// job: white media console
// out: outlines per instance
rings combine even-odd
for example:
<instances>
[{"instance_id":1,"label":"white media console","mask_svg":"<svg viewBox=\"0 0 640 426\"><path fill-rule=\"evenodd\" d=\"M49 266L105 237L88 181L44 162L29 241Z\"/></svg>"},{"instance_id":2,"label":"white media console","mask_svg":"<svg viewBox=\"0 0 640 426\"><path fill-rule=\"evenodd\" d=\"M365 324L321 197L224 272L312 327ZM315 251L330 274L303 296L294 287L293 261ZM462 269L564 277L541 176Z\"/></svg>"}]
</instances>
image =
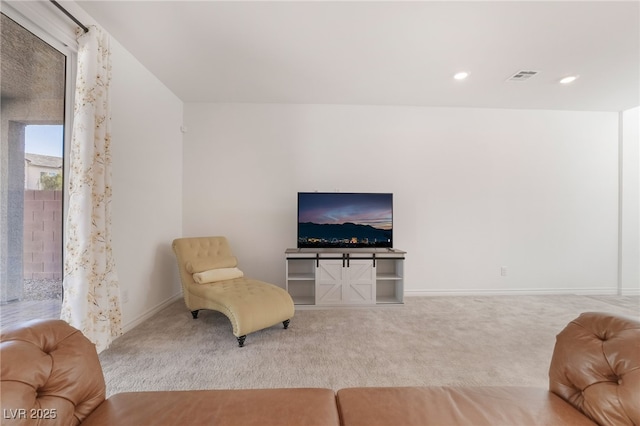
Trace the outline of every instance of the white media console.
<instances>
[{"instance_id":1,"label":"white media console","mask_svg":"<svg viewBox=\"0 0 640 426\"><path fill-rule=\"evenodd\" d=\"M402 304L404 289L404 260L406 252L400 250L387 248L363 249L316 249L306 248L298 249L290 248L285 251L286 263L286 289L297 305L336 306L394 304Z\"/></svg>"}]
</instances>

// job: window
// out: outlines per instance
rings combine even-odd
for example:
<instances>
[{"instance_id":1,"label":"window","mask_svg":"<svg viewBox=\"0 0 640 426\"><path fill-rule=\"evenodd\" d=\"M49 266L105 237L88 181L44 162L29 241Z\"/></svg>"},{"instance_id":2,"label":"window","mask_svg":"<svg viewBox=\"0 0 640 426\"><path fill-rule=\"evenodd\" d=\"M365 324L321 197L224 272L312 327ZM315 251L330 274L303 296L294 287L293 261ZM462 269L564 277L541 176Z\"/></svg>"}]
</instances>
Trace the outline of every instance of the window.
<instances>
[{"instance_id":1,"label":"window","mask_svg":"<svg viewBox=\"0 0 640 426\"><path fill-rule=\"evenodd\" d=\"M60 301L62 297L64 197L63 189L64 169L64 143L69 107L69 52L63 52L42 39L3 12L0 16L1 45L0 49L1 77L1 93L0 190L0 303L9 305L3 307L2 326L7 326L6 312L13 302L49 300ZM56 312L38 313L39 317L58 317L60 303Z\"/></svg>"}]
</instances>

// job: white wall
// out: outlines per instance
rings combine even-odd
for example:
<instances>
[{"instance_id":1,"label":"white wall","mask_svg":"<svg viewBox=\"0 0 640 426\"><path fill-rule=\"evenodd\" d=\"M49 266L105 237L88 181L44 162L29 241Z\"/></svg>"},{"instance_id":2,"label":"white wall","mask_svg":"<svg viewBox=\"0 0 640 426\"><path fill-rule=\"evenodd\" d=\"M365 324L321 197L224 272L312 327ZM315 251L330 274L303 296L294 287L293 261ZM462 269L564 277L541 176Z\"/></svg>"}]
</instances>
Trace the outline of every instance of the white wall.
<instances>
[{"instance_id":1,"label":"white wall","mask_svg":"<svg viewBox=\"0 0 640 426\"><path fill-rule=\"evenodd\" d=\"M623 294L640 294L640 145L640 107L622 113L622 149L621 188L622 197L621 210L620 272L621 290Z\"/></svg>"},{"instance_id":2,"label":"white wall","mask_svg":"<svg viewBox=\"0 0 640 426\"><path fill-rule=\"evenodd\" d=\"M114 254L123 298L129 300L122 305L124 329L128 330L180 295L181 290L171 247L171 241L182 234L182 135L183 103L116 41L112 39L112 146L113 168L113 240Z\"/></svg>"},{"instance_id":3,"label":"white wall","mask_svg":"<svg viewBox=\"0 0 640 426\"><path fill-rule=\"evenodd\" d=\"M618 276L618 113L608 113L366 106L222 104L185 104L185 123L190 131L184 137L183 235L227 235L246 274L284 286L284 249L296 245L296 193L300 190L394 192L394 247L408 251L406 266L406 294L441 293L520 292L616 293ZM500 277L500 266L508 267L508 276Z\"/></svg>"}]
</instances>

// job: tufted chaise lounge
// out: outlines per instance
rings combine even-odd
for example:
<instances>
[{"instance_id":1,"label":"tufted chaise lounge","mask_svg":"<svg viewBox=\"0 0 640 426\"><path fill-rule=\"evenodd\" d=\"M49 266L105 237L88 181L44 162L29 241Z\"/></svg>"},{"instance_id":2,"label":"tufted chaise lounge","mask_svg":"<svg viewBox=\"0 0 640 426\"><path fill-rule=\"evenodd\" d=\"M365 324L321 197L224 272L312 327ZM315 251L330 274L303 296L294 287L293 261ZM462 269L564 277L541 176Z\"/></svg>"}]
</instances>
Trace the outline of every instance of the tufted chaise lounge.
<instances>
[{"instance_id":1,"label":"tufted chaise lounge","mask_svg":"<svg viewBox=\"0 0 640 426\"><path fill-rule=\"evenodd\" d=\"M275 285L242 276L237 278L224 279L205 283L197 283L193 274L228 270L238 265L225 236L207 237L180 238L173 241L172 247L177 259L185 303L195 319L198 315L198 311L204 309L219 311L228 317L232 325L233 333L237 338L239 346L243 346L247 334L269 327L281 322L286 329L294 313L294 305L291 297L285 290Z\"/></svg>"}]
</instances>

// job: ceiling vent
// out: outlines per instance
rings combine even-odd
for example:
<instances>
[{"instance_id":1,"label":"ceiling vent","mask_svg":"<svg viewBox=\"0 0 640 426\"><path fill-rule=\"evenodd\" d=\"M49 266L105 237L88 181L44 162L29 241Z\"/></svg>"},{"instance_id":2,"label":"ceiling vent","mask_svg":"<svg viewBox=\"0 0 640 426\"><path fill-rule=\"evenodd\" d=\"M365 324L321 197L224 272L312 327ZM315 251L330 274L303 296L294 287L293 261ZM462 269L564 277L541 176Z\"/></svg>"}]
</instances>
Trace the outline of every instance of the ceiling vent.
<instances>
[{"instance_id":1,"label":"ceiling vent","mask_svg":"<svg viewBox=\"0 0 640 426\"><path fill-rule=\"evenodd\" d=\"M524 81L529 79L538 74L538 71L528 70L521 70L516 73L507 79L507 81Z\"/></svg>"}]
</instances>

